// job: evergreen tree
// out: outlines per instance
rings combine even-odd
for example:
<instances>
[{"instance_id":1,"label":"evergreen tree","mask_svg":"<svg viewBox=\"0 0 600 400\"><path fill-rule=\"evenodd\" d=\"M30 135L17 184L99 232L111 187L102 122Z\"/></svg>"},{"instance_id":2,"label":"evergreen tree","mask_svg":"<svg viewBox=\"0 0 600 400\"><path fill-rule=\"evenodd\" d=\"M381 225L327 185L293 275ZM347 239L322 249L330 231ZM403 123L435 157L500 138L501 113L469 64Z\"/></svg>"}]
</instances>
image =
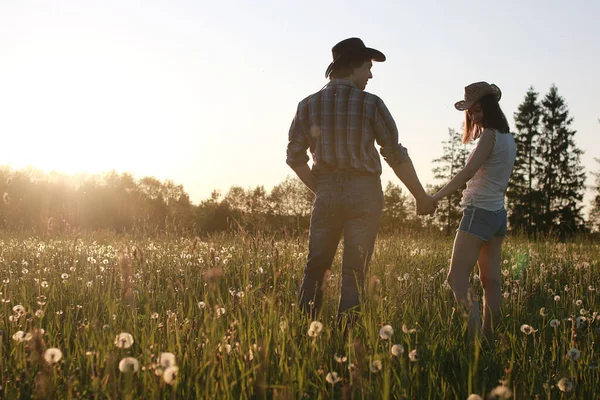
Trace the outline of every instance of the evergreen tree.
<instances>
[{"instance_id":1,"label":"evergreen tree","mask_svg":"<svg viewBox=\"0 0 600 400\"><path fill-rule=\"evenodd\" d=\"M593 197L591 203L589 221L590 228L595 231L600 231L600 170L593 173L595 179L595 185L593 188L594 192ZM600 165L600 158L595 158L595 161Z\"/></svg>"},{"instance_id":2,"label":"evergreen tree","mask_svg":"<svg viewBox=\"0 0 600 400\"><path fill-rule=\"evenodd\" d=\"M574 233L583 228L582 208L581 204L585 187L585 172L580 159L583 151L576 147L574 139L576 131L571 128L572 121L565 101L558 93L556 86L552 85L549 92L542 101L542 131L537 151L537 155L543 162L537 174L542 195L543 207L541 211L534 220L537 226L542 226L545 232L558 231L562 236Z\"/></svg>"},{"instance_id":3,"label":"evergreen tree","mask_svg":"<svg viewBox=\"0 0 600 400\"><path fill-rule=\"evenodd\" d=\"M540 136L540 122L542 110L538 100L538 94L531 86L526 94L524 101L519 105L518 110L514 115L516 131L515 138L517 152L514 167L507 191L507 206L509 213L509 223L511 228L530 234L536 231L534 216L539 212L540 204L540 194L536 188L535 174L541 169L541 161L536 156L536 150Z\"/></svg>"},{"instance_id":4,"label":"evergreen tree","mask_svg":"<svg viewBox=\"0 0 600 400\"><path fill-rule=\"evenodd\" d=\"M448 128L448 139L443 142L443 155L439 158L432 160L436 167L432 170L434 174L434 179L442 182L433 186L432 189L437 192L455 176L466 164L468 158L473 146L462 144L462 134L451 128ZM448 234L456 230L460 221L461 211L459 204L462 197L462 191L467 186L464 186L442 200L438 206L435 216L438 223L443 230Z\"/></svg>"}]
</instances>

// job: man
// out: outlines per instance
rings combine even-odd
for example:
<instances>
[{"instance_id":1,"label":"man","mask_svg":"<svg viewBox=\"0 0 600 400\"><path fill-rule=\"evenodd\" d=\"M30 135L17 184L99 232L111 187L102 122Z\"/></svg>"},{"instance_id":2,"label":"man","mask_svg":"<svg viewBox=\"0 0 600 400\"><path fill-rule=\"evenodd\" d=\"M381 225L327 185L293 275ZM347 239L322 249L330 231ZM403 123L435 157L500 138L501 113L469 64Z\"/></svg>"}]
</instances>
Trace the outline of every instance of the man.
<instances>
[{"instance_id":1,"label":"man","mask_svg":"<svg viewBox=\"0 0 600 400\"><path fill-rule=\"evenodd\" d=\"M383 204L383 194L380 176L382 171L380 158L374 145L377 141L382 156L417 200L418 214L430 214L436 209L433 199L425 193L406 150L398 141L398 130L392 117L381 98L364 91L368 81L373 77L371 71L372 61L385 62L385 55L379 51L365 46L360 38L349 38L338 43L332 49L333 60L325 72L330 81L323 89L301 101L290 128L286 162L310 190L316 195L310 222L308 258L299 295L299 307L313 317L318 313L322 302L322 285L325 271L331 268L340 238L345 237L342 267L342 285L338 313L340 317L348 311L359 311L364 281L379 227ZM309 159L306 151L310 148L313 165L312 171L307 163Z\"/></svg>"}]
</instances>

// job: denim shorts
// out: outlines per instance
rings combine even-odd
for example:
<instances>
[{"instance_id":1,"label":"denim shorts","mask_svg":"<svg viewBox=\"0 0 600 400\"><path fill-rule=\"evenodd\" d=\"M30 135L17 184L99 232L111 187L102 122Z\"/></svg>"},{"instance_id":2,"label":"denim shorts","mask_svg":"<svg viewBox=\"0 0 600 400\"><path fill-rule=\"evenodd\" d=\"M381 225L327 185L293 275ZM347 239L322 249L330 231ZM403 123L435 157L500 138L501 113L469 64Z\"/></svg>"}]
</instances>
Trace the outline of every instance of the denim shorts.
<instances>
[{"instance_id":1,"label":"denim shorts","mask_svg":"<svg viewBox=\"0 0 600 400\"><path fill-rule=\"evenodd\" d=\"M492 211L472 206L467 206L463 211L463 216L460 222L459 231L466 232L478 237L485 241L489 241L494 237L506 237L507 231L507 213L504 207L497 211Z\"/></svg>"}]
</instances>

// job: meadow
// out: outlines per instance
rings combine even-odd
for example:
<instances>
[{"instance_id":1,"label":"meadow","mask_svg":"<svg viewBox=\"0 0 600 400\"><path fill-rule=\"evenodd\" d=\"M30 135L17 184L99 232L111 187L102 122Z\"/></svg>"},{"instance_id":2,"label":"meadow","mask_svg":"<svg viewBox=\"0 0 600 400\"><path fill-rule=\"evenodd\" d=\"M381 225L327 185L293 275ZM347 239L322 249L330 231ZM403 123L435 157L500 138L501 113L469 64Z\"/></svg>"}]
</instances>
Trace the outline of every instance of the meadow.
<instances>
[{"instance_id":1,"label":"meadow","mask_svg":"<svg viewBox=\"0 0 600 400\"><path fill-rule=\"evenodd\" d=\"M509 237L504 247L502 270L504 297L501 320L493 347L472 344L465 333L464 318L445 282L453 238L418 235L382 235L378 240L368 278L363 310L356 326L345 337L335 325L340 278L340 251L326 281L324 310L314 322L296 310L297 293L306 256L306 238L278 238L261 235L229 234L202 239L165 236L155 238L98 233L77 236L0 236L0 397L7 399L48 398L75 399L244 399L248 398L301 399L332 398L454 399L501 398L532 399L598 398L599 377L598 364L600 329L600 245L581 239L570 243ZM476 269L471 277L478 296L482 296Z\"/></svg>"}]
</instances>

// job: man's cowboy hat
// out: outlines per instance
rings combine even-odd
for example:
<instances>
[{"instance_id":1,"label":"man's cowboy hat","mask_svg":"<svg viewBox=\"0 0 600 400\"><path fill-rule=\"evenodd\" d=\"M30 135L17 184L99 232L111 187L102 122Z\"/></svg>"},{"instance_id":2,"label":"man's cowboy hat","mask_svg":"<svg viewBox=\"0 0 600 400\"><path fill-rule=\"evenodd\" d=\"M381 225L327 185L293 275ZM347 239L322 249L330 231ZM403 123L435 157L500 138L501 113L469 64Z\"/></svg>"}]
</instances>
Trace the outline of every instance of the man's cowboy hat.
<instances>
[{"instance_id":1,"label":"man's cowboy hat","mask_svg":"<svg viewBox=\"0 0 600 400\"><path fill-rule=\"evenodd\" d=\"M489 84L486 82L477 82L469 85L465 87L464 100L459 101L455 103L455 108L461 111L468 110L475 102L479 100L483 97L487 95L494 95L498 102L501 98L502 93L500 89L494 84Z\"/></svg>"},{"instance_id":2,"label":"man's cowboy hat","mask_svg":"<svg viewBox=\"0 0 600 400\"><path fill-rule=\"evenodd\" d=\"M365 58L368 57L375 61L382 62L386 60L385 54L375 49L366 47L361 39L357 38L348 38L336 44L332 49L332 56L333 60L327 68L325 75L327 79L332 72L335 66L344 61L347 60L364 55Z\"/></svg>"}]
</instances>

